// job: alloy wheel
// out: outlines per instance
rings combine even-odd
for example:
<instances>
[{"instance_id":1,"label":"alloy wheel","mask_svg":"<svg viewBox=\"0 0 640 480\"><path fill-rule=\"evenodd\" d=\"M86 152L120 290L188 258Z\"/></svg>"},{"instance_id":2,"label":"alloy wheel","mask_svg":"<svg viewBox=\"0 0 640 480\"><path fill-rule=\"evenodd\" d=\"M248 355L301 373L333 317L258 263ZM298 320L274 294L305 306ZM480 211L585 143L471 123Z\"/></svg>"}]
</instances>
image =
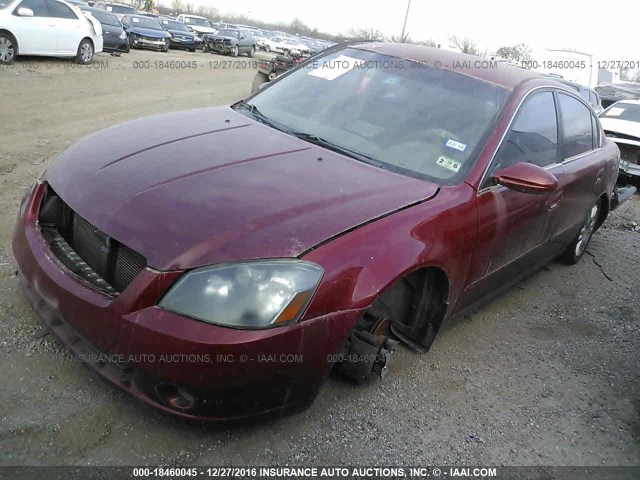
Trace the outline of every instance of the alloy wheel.
<instances>
[{"instance_id":1,"label":"alloy wheel","mask_svg":"<svg viewBox=\"0 0 640 480\"><path fill-rule=\"evenodd\" d=\"M88 63L92 60L93 56L93 49L90 43L87 41L82 44L81 49L81 56L82 60L84 63Z\"/></svg>"},{"instance_id":2,"label":"alloy wheel","mask_svg":"<svg viewBox=\"0 0 640 480\"><path fill-rule=\"evenodd\" d=\"M12 41L6 37L0 37L0 63L8 63L14 60L15 54L15 48Z\"/></svg>"}]
</instances>

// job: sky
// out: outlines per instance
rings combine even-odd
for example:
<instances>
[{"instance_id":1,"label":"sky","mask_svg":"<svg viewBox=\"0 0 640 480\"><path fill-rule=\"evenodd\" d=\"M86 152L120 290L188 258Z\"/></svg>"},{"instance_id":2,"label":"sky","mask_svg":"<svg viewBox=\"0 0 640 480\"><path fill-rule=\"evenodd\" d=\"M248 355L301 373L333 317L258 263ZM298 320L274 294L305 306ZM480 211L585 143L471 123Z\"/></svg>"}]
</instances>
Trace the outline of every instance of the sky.
<instances>
[{"instance_id":1,"label":"sky","mask_svg":"<svg viewBox=\"0 0 640 480\"><path fill-rule=\"evenodd\" d=\"M469 37L490 54L501 46L524 43L532 47L534 53L543 52L547 49L569 48L594 54L596 59L640 61L640 42L637 37L637 20L640 16L640 2L636 0L607 0L606 4L571 0L540 0L527 4L497 0L463 0L451 1L411 0L407 30L413 40L433 39L443 44L451 36ZM196 5L214 6L223 14L227 12L245 14L264 21L288 23L297 17L307 25L332 34L345 33L352 28L376 28L388 35L400 35L408 0L378 1L354 0L185 0ZM607 21L616 24L616 28L607 25ZM171 0L161 1L170 4Z\"/></svg>"}]
</instances>

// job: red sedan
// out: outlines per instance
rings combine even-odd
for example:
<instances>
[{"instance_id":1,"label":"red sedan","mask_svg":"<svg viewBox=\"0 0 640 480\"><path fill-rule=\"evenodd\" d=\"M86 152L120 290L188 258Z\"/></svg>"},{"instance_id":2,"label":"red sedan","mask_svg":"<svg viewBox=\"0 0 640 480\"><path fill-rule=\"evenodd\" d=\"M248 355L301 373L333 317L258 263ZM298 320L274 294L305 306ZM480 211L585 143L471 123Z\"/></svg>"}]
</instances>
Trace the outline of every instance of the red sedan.
<instances>
[{"instance_id":1,"label":"red sedan","mask_svg":"<svg viewBox=\"0 0 640 480\"><path fill-rule=\"evenodd\" d=\"M185 111L138 120L93 134L59 155L22 202L12 241L21 281L40 318L69 349L111 381L158 408L189 418L223 419L245 417L308 405L333 366L359 381L383 370L396 341L427 351L444 322L473 308L556 258L575 264L616 201L619 150L604 134L594 111L576 94L555 80L520 69L426 47L379 43L332 48L276 80L251 97L232 106Z\"/></svg>"}]
</instances>

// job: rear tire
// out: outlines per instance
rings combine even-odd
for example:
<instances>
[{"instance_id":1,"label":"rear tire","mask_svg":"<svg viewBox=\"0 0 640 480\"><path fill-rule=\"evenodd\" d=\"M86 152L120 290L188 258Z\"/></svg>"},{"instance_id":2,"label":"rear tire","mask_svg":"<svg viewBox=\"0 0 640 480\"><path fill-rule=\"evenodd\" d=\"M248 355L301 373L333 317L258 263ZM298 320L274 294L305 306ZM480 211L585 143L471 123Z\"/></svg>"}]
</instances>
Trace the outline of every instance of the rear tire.
<instances>
[{"instance_id":1,"label":"rear tire","mask_svg":"<svg viewBox=\"0 0 640 480\"><path fill-rule=\"evenodd\" d=\"M264 84L269 82L268 76L262 72L258 72L254 77L251 92L252 94L256 92L260 89L260 86Z\"/></svg>"},{"instance_id":2,"label":"rear tire","mask_svg":"<svg viewBox=\"0 0 640 480\"><path fill-rule=\"evenodd\" d=\"M196 52L196 48L190 48L189 50L191 53L195 53Z\"/></svg>"},{"instance_id":3,"label":"rear tire","mask_svg":"<svg viewBox=\"0 0 640 480\"><path fill-rule=\"evenodd\" d=\"M93 44L91 40L86 38L80 42L75 60L77 64L82 64L86 65L92 63L94 56L94 48Z\"/></svg>"},{"instance_id":4,"label":"rear tire","mask_svg":"<svg viewBox=\"0 0 640 480\"><path fill-rule=\"evenodd\" d=\"M248 58L253 58L256 50L255 46L252 46L250 50L247 54Z\"/></svg>"},{"instance_id":5,"label":"rear tire","mask_svg":"<svg viewBox=\"0 0 640 480\"><path fill-rule=\"evenodd\" d=\"M17 42L11 34L2 32L4 33L0 33L0 64L8 64L12 63L15 59L17 55L18 51Z\"/></svg>"},{"instance_id":6,"label":"rear tire","mask_svg":"<svg viewBox=\"0 0 640 480\"><path fill-rule=\"evenodd\" d=\"M560 262L570 265L576 264L582 257L586 251L598 223L602 208L602 202L600 198L595 204L591 206L579 231L571 243L559 258Z\"/></svg>"},{"instance_id":7,"label":"rear tire","mask_svg":"<svg viewBox=\"0 0 640 480\"><path fill-rule=\"evenodd\" d=\"M265 49L266 52L269 53L271 52L271 48L268 44Z\"/></svg>"},{"instance_id":8,"label":"rear tire","mask_svg":"<svg viewBox=\"0 0 640 480\"><path fill-rule=\"evenodd\" d=\"M239 49L237 45L236 44L233 48L233 50L231 52L231 56L234 57L238 57L239 53Z\"/></svg>"}]
</instances>

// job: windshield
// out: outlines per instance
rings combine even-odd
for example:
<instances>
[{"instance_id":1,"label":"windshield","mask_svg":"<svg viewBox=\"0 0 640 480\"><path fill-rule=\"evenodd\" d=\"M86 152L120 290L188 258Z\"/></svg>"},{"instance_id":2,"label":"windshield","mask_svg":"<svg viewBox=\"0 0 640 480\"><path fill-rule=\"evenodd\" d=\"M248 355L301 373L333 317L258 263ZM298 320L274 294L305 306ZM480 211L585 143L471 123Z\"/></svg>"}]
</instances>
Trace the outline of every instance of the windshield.
<instances>
[{"instance_id":1,"label":"windshield","mask_svg":"<svg viewBox=\"0 0 640 480\"><path fill-rule=\"evenodd\" d=\"M210 23L205 19L203 18L189 17L185 17L185 23L188 24L198 26L207 27L211 27Z\"/></svg>"},{"instance_id":2,"label":"windshield","mask_svg":"<svg viewBox=\"0 0 640 480\"><path fill-rule=\"evenodd\" d=\"M178 21L170 20L162 20L162 24L168 29L179 31L184 31L189 32L189 31L185 24L182 23Z\"/></svg>"},{"instance_id":3,"label":"windshield","mask_svg":"<svg viewBox=\"0 0 640 480\"><path fill-rule=\"evenodd\" d=\"M459 183L474 164L479 150L492 130L510 92L493 84L453 72L429 67L405 60L356 49L344 49L307 63L250 99L249 103L266 118L286 130L312 135L372 161L379 166L408 175L448 184Z\"/></svg>"},{"instance_id":4,"label":"windshield","mask_svg":"<svg viewBox=\"0 0 640 480\"><path fill-rule=\"evenodd\" d=\"M599 115L602 118L609 118L619 120L623 120L640 123L640 104L636 104L619 102L612 105Z\"/></svg>"},{"instance_id":5,"label":"windshield","mask_svg":"<svg viewBox=\"0 0 640 480\"><path fill-rule=\"evenodd\" d=\"M120 22L116 16L108 12L102 10L94 9L91 10L82 8L80 9L84 11L89 13L100 22L100 23L104 25L117 26L121 26Z\"/></svg>"},{"instance_id":6,"label":"windshield","mask_svg":"<svg viewBox=\"0 0 640 480\"><path fill-rule=\"evenodd\" d=\"M137 13L136 10L131 7L116 5L111 5L107 7L107 10L113 12L113 13L124 14L133 14Z\"/></svg>"},{"instance_id":7,"label":"windshield","mask_svg":"<svg viewBox=\"0 0 640 480\"><path fill-rule=\"evenodd\" d=\"M137 27L158 30L163 30L157 20L147 17L131 17L131 26L135 26Z\"/></svg>"},{"instance_id":8,"label":"windshield","mask_svg":"<svg viewBox=\"0 0 640 480\"><path fill-rule=\"evenodd\" d=\"M239 30L225 29L220 29L217 33L217 35L222 36L235 37L233 38L238 37Z\"/></svg>"}]
</instances>

